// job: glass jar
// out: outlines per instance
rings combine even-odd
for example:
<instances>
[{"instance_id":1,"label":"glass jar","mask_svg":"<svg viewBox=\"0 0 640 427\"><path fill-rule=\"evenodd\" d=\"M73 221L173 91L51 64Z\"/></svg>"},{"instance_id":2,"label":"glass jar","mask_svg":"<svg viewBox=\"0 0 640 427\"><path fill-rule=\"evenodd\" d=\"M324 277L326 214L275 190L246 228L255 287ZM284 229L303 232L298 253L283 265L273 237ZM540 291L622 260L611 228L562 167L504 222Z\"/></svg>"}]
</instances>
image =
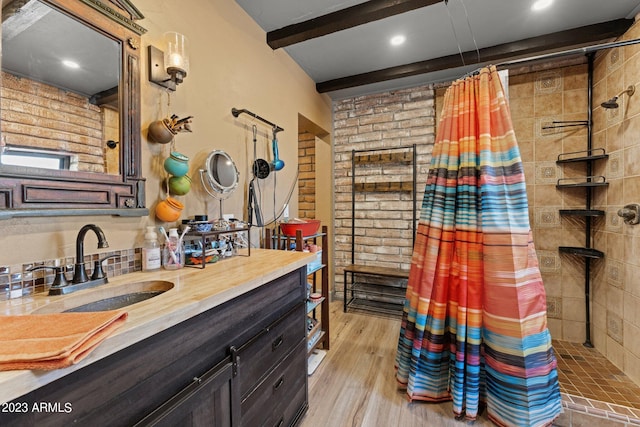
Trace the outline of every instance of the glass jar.
<instances>
[{"instance_id":1,"label":"glass jar","mask_svg":"<svg viewBox=\"0 0 640 427\"><path fill-rule=\"evenodd\" d=\"M168 241L163 247L162 258L162 263L164 268L168 270L174 270L183 268L185 264L185 259L184 244L176 244L177 242Z\"/></svg>"}]
</instances>

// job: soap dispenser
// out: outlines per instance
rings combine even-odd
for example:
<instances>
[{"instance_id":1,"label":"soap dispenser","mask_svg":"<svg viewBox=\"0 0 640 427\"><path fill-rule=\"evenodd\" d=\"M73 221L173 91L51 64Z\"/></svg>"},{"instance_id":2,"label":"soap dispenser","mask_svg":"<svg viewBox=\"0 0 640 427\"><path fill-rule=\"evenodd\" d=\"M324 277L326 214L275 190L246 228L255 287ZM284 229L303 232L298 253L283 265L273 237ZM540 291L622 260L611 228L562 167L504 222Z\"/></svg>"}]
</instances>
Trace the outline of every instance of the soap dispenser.
<instances>
[{"instance_id":1,"label":"soap dispenser","mask_svg":"<svg viewBox=\"0 0 640 427\"><path fill-rule=\"evenodd\" d=\"M157 234L153 226L146 226L145 240L142 249L142 271L152 271L160 269L161 265L161 252Z\"/></svg>"}]
</instances>

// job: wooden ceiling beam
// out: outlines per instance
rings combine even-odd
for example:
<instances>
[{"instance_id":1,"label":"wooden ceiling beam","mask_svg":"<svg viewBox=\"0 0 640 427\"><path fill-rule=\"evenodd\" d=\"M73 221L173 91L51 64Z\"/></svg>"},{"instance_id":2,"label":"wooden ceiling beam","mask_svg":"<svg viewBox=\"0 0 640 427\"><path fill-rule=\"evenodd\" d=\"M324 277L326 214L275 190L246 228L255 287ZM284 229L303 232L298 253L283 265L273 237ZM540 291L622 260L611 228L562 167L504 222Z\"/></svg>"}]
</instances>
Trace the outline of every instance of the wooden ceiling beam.
<instances>
[{"instance_id":1,"label":"wooden ceiling beam","mask_svg":"<svg viewBox=\"0 0 640 427\"><path fill-rule=\"evenodd\" d=\"M620 19L581 27L480 49L480 61L476 51L463 52L464 64L459 54L451 55L350 76L343 77L322 82L316 84L316 88L319 93L323 93L385 81L417 75L475 64L499 63L572 48L581 47L616 38L624 34L633 23L633 19Z\"/></svg>"},{"instance_id":2,"label":"wooden ceiling beam","mask_svg":"<svg viewBox=\"0 0 640 427\"><path fill-rule=\"evenodd\" d=\"M274 50L280 48L364 24L427 6L442 2L442 0L373 0L334 12L306 21L284 27L267 33L267 44Z\"/></svg>"}]
</instances>

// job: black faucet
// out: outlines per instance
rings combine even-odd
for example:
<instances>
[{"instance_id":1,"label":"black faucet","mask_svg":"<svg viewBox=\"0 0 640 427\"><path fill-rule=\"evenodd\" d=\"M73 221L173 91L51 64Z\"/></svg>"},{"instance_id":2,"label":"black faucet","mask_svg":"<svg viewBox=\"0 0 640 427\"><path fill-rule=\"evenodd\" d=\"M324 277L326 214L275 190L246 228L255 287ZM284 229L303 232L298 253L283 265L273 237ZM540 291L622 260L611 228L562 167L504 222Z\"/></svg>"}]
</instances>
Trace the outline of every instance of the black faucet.
<instances>
[{"instance_id":1,"label":"black faucet","mask_svg":"<svg viewBox=\"0 0 640 427\"><path fill-rule=\"evenodd\" d=\"M74 266L74 275L72 281L73 284L83 283L88 281L89 279L86 272L84 260L84 238L88 230L93 230L97 236L98 240L98 248L108 248L109 246L103 231L102 229L94 224L87 224L82 227L78 233L76 241L76 262Z\"/></svg>"}]
</instances>

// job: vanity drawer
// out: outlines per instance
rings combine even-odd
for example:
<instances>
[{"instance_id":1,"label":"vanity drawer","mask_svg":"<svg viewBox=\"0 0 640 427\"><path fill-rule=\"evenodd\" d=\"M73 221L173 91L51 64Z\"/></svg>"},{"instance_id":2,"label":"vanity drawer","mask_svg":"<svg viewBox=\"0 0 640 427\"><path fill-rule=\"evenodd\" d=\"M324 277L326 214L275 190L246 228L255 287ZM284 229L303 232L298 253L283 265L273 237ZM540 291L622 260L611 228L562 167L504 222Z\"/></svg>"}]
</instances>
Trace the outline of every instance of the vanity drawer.
<instances>
[{"instance_id":1,"label":"vanity drawer","mask_svg":"<svg viewBox=\"0 0 640 427\"><path fill-rule=\"evenodd\" d=\"M282 317L264 329L256 337L240 348L238 354L239 358L238 363L239 374L238 379L241 396L246 396L254 389L262 377L269 374L272 368L288 354L305 336L305 304L299 304Z\"/></svg>"},{"instance_id":2,"label":"vanity drawer","mask_svg":"<svg viewBox=\"0 0 640 427\"><path fill-rule=\"evenodd\" d=\"M303 338L297 345L293 351L281 362L274 369L269 376L264 379L252 393L242 400L241 409L242 426L290 426L299 419L306 408L307 396L307 359L306 342Z\"/></svg>"}]
</instances>

